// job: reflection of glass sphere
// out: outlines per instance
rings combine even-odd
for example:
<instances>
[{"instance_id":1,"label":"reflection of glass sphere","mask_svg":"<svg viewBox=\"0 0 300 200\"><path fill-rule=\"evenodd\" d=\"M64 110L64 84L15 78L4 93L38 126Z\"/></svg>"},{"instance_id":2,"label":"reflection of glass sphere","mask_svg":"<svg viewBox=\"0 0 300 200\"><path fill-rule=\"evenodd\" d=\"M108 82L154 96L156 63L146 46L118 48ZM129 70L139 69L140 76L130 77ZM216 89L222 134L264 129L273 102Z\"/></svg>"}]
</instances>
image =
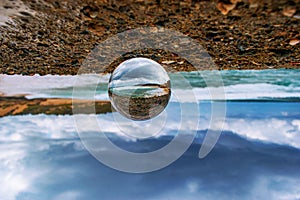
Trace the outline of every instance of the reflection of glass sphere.
<instances>
[{"instance_id":1,"label":"reflection of glass sphere","mask_svg":"<svg viewBox=\"0 0 300 200\"><path fill-rule=\"evenodd\" d=\"M146 58L133 58L123 62L115 69L110 78L108 88L109 95L113 108L126 117L133 120L145 120L150 119L160 114L164 110L168 103L171 94L170 85L170 80L168 75L161 65L154 61Z\"/></svg>"}]
</instances>

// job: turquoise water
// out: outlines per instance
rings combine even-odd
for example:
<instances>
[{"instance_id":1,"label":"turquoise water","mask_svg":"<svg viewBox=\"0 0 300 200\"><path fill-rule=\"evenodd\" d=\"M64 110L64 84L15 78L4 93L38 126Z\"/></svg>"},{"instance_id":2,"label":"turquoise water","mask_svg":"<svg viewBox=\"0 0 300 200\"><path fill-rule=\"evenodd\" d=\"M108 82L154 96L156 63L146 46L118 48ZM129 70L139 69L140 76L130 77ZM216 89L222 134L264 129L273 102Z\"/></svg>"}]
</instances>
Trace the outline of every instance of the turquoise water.
<instances>
[{"instance_id":1,"label":"turquoise water","mask_svg":"<svg viewBox=\"0 0 300 200\"><path fill-rule=\"evenodd\" d=\"M236 70L218 71L221 75L223 80L224 86L238 85L249 84L268 84L276 86L295 87L300 87L300 69L271 69L269 70ZM204 71L202 72L180 72L186 78L187 78L193 87L202 87L200 88L206 87L205 81L204 81L203 77L209 77L210 71ZM199 74L203 78L199 78ZM172 77L172 74L169 76Z\"/></svg>"},{"instance_id":2,"label":"turquoise water","mask_svg":"<svg viewBox=\"0 0 300 200\"><path fill-rule=\"evenodd\" d=\"M274 100L299 101L300 93L300 70L294 69L282 69L278 70L258 70L220 71L220 73L224 87L225 97L223 100ZM204 100L211 100L205 80L212 82L214 81L215 76L210 77L211 73L210 71L204 71L200 72L181 72L180 74L185 77L189 84L193 87L193 91L196 97L199 101ZM30 98L47 97L72 98L73 90L72 86L65 87L63 83L58 87L51 87L51 83L48 88L39 89L37 88L28 92ZM91 82L87 81L76 89L80 90L82 98L86 98L87 94L94 91L95 93L95 98L100 100L103 99L108 100L107 87L108 89L108 80L107 76L103 77L99 76L100 77L92 77L100 79L95 92L94 89L95 80ZM185 88L182 88L180 81L181 81L176 74L169 74L171 81L171 89L179 90L179 92L184 92Z\"/></svg>"}]
</instances>

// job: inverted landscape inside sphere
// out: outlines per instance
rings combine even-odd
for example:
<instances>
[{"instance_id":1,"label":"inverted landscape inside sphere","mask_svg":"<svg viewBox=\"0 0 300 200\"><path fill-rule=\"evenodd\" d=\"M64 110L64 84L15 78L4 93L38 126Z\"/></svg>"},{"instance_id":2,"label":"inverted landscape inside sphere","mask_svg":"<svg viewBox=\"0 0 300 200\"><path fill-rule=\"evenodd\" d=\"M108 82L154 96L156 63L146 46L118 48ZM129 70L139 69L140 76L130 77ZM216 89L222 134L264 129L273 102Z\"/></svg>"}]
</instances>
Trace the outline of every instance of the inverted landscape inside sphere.
<instances>
[{"instance_id":1,"label":"inverted landscape inside sphere","mask_svg":"<svg viewBox=\"0 0 300 200\"><path fill-rule=\"evenodd\" d=\"M154 61L146 58L132 58L120 64L111 75L108 88L109 94L113 108L117 110L121 114L126 117L133 120L145 120L150 119L160 114L164 110L168 103L171 94L170 85L170 79L167 73L161 65Z\"/></svg>"}]
</instances>

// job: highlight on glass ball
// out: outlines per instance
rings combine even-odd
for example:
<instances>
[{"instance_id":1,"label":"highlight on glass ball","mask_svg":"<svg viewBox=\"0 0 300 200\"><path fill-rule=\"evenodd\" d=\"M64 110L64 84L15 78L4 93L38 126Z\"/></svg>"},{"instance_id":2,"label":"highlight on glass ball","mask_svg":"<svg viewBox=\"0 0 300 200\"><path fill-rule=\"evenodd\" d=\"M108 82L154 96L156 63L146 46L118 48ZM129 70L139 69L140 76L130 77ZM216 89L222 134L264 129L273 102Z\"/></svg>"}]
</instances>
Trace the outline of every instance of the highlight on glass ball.
<instances>
[{"instance_id":1,"label":"highlight on glass ball","mask_svg":"<svg viewBox=\"0 0 300 200\"><path fill-rule=\"evenodd\" d=\"M168 103L171 95L170 83L170 79L167 73L160 64L150 59L144 58L133 58L123 62L115 69L110 78L108 88L109 97L111 101L113 108L126 118L139 121L146 120L156 117L164 110Z\"/></svg>"}]
</instances>

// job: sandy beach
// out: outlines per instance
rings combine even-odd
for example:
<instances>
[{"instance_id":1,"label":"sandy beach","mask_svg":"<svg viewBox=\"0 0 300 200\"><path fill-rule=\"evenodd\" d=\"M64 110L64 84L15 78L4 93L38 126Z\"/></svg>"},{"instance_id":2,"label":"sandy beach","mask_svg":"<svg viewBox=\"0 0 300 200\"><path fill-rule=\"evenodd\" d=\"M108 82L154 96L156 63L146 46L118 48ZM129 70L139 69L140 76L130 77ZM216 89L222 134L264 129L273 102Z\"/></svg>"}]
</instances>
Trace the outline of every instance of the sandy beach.
<instances>
[{"instance_id":1,"label":"sandy beach","mask_svg":"<svg viewBox=\"0 0 300 200\"><path fill-rule=\"evenodd\" d=\"M60 115L70 115L73 113L72 109L74 105L82 108L82 114L94 114L92 113L88 113L89 109L95 106L95 110L97 114L111 112L111 105L109 101L97 101L81 100L77 100L67 99L61 99L63 98L57 99L54 98L50 99L33 99L29 100L24 97L0 97L0 117L11 115L16 115L37 114Z\"/></svg>"}]
</instances>

